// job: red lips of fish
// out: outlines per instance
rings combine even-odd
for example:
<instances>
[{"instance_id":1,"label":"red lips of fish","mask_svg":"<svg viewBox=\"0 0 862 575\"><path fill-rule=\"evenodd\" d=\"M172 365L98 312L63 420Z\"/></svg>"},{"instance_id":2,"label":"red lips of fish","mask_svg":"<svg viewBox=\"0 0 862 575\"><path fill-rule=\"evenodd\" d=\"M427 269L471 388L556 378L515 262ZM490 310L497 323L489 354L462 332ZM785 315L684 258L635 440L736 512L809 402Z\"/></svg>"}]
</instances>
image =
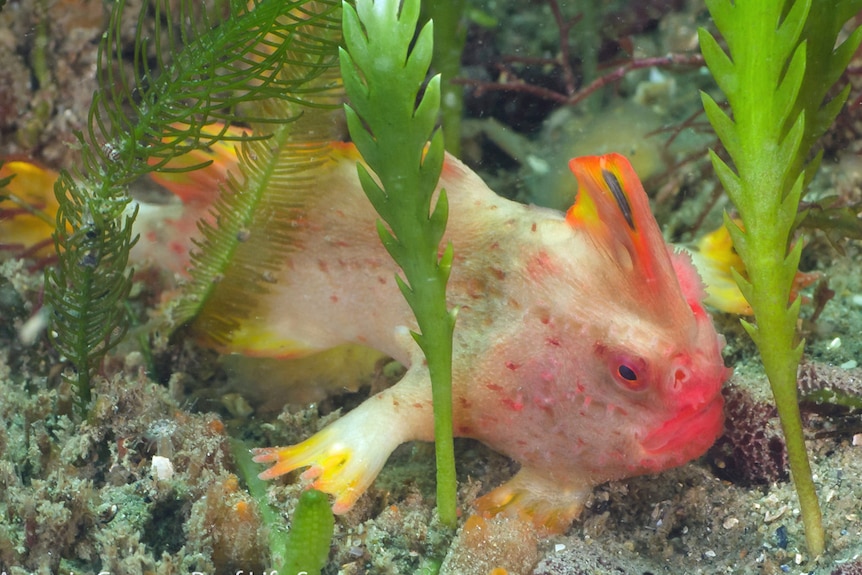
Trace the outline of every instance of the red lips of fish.
<instances>
[{"instance_id":1,"label":"red lips of fish","mask_svg":"<svg viewBox=\"0 0 862 575\"><path fill-rule=\"evenodd\" d=\"M723 398L718 394L711 402L697 407L690 406L681 410L679 414L666 422L646 436L641 444L648 458L666 459L664 467L674 464L667 459L674 460L687 461L702 455L723 431Z\"/></svg>"}]
</instances>

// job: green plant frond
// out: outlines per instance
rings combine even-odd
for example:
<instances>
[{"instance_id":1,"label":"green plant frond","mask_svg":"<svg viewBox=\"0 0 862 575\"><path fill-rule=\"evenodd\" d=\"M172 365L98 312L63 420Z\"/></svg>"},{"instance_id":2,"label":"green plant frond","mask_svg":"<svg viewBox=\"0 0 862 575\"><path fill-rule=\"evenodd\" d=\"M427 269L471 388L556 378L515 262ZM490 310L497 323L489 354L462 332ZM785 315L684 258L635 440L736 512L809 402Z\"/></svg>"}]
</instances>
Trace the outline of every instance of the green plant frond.
<instances>
[{"instance_id":1,"label":"green plant frond","mask_svg":"<svg viewBox=\"0 0 862 575\"><path fill-rule=\"evenodd\" d=\"M740 319L740 323L746 332L755 344L755 345L760 346L761 344L760 335L760 331L757 324L744 319Z\"/></svg>"},{"instance_id":2,"label":"green plant frond","mask_svg":"<svg viewBox=\"0 0 862 575\"><path fill-rule=\"evenodd\" d=\"M384 206L387 199L386 193L373 177L365 165L359 164L357 167L360 184L373 207Z\"/></svg>"},{"instance_id":3,"label":"green plant frond","mask_svg":"<svg viewBox=\"0 0 862 575\"><path fill-rule=\"evenodd\" d=\"M805 41L795 49L785 72L779 83L775 93L775 113L777 117L793 119L794 106L797 101L801 85L803 81L806 68L806 58Z\"/></svg>"},{"instance_id":4,"label":"green plant frond","mask_svg":"<svg viewBox=\"0 0 862 575\"><path fill-rule=\"evenodd\" d=\"M382 160L375 143L375 139L372 135L365 127L363 120L361 119L359 111L361 107L350 106L345 108L345 116L349 132L352 134L351 138L358 149L363 149L367 150L368 156L362 155L370 165L378 165ZM343 75L345 88L346 93L350 93L356 86L360 86L357 79L358 77L352 68L348 70L345 63L350 63L349 57L346 52L341 52L345 57L341 58ZM369 198L374 204L375 198L369 196ZM385 198L385 192L381 191L382 197Z\"/></svg>"},{"instance_id":5,"label":"green plant frond","mask_svg":"<svg viewBox=\"0 0 862 575\"><path fill-rule=\"evenodd\" d=\"M251 313L282 269L285 255L298 247L294 225L315 195L317 171L329 161L329 143L340 138L333 131L332 113L343 97L336 64L339 29L335 12L340 4L332 1L304 2L304 10L282 15L278 22L292 21L290 28L296 36L288 39L289 48L282 53L291 66L279 66L279 76L295 79L297 89L274 98L253 102L247 108L253 117L267 117L266 123L252 123L253 134L269 133L267 140L241 142L237 166L224 185L213 207L215 224L201 222L202 237L192 257L192 277L176 310L175 323L180 326L194 319L193 329L203 339L220 346L229 345L232 334ZM274 125L279 119L292 119L289 123ZM270 49L269 43L265 42L262 52Z\"/></svg>"},{"instance_id":6,"label":"green plant frond","mask_svg":"<svg viewBox=\"0 0 862 575\"><path fill-rule=\"evenodd\" d=\"M731 268L731 274L736 282L741 292L747 301L751 302L755 294L754 289L750 281L746 278L742 276L736 268ZM741 319L742 323L747 323L747 320Z\"/></svg>"},{"instance_id":7,"label":"green plant frond","mask_svg":"<svg viewBox=\"0 0 862 575\"><path fill-rule=\"evenodd\" d=\"M788 286L792 286L797 272L803 246L803 241L797 241L789 250L786 256L780 266L783 276L783 280ZM788 302L790 298L790 288L788 288Z\"/></svg>"},{"instance_id":8,"label":"green plant frond","mask_svg":"<svg viewBox=\"0 0 862 575\"><path fill-rule=\"evenodd\" d=\"M721 90L728 97L735 97L738 91L738 80L734 72L732 63L729 57L719 45L713 36L704 28L698 28L698 35L700 47L705 61L709 66L714 79Z\"/></svg>"},{"instance_id":9,"label":"green plant frond","mask_svg":"<svg viewBox=\"0 0 862 575\"><path fill-rule=\"evenodd\" d=\"M790 209L794 218L797 209L796 205L791 206L783 201L790 193L790 188L796 184L797 176L802 177L796 160L804 155L801 148L803 142L805 127L805 114L803 110L796 118L787 134L779 140L774 160L780 174L778 181L780 185L780 195L777 195L777 201L773 201L782 212ZM786 231L790 233L791 229Z\"/></svg>"},{"instance_id":10,"label":"green plant frond","mask_svg":"<svg viewBox=\"0 0 862 575\"><path fill-rule=\"evenodd\" d=\"M455 527L455 480L452 441L452 403L451 386L453 315L447 308L445 289L451 263L451 253L444 262L437 254L445 227L449 207L443 190L439 195L435 205L431 205L443 159L443 138L435 128L440 100L439 75L429 82L417 105L417 98L427 74L433 52L433 29L430 22L416 35L420 4L419 0L358 0L355 9L345 2L343 22L346 49L340 52L342 74L349 102L346 108L348 126L355 145L369 167L358 171L361 185L385 224L379 222L378 231L382 242L405 275L396 277L400 289L415 315L419 330L411 334L425 354L431 381L435 423L434 427L438 469L438 508L442 523Z\"/></svg>"},{"instance_id":11,"label":"green plant frond","mask_svg":"<svg viewBox=\"0 0 862 575\"><path fill-rule=\"evenodd\" d=\"M844 87L838 94L827 100L830 91L839 80L850 60L862 41L862 28L855 28L839 46L837 41L843 27L850 17L862 10L862 0L851 0L837 4L829 0L813 0L811 10L817 17L808 18L804 32L807 64L799 98L795 105L794 114L805 113L807 118L801 149L807 152L826 131L837 116L846 101L849 91L849 85ZM794 170L802 169L806 158L804 152L794 163Z\"/></svg>"},{"instance_id":12,"label":"green plant frond","mask_svg":"<svg viewBox=\"0 0 862 575\"><path fill-rule=\"evenodd\" d=\"M824 104L813 114L811 130L812 135L817 134L815 140L824 134L831 126L833 122L846 102L852 86L848 84L830 100Z\"/></svg>"},{"instance_id":13,"label":"green plant frond","mask_svg":"<svg viewBox=\"0 0 862 575\"><path fill-rule=\"evenodd\" d=\"M845 253L840 241L846 238L862 240L862 219L858 215L862 210L862 203L857 203L847 206L842 206L837 196L830 196L818 200L801 212L797 222L799 227L823 232L830 244L840 253Z\"/></svg>"},{"instance_id":14,"label":"green plant frond","mask_svg":"<svg viewBox=\"0 0 862 575\"><path fill-rule=\"evenodd\" d=\"M84 184L77 184L68 173L62 173L55 185L55 193L60 204L54 240L58 258L58 265L45 271L45 303L52 311L50 337L56 349L74 366L64 375L76 391L75 400L79 413L85 413L90 400L90 379L98 368L105 353L122 340L128 325L124 304L131 286L131 272L127 272L128 254L136 239L131 234L133 220L137 211L121 198L100 198Z\"/></svg>"},{"instance_id":15,"label":"green plant frond","mask_svg":"<svg viewBox=\"0 0 862 575\"><path fill-rule=\"evenodd\" d=\"M807 74L807 78L815 89L813 95L822 97L830 87L838 81L858 48L862 31L858 28L852 31L844 41L837 45L837 40L845 23L862 9L862 0L852 0L837 3L823 0L814 0L812 10L822 10L822 16L808 21L805 36L812 39L807 46L808 58L812 67Z\"/></svg>"},{"instance_id":16,"label":"green plant frond","mask_svg":"<svg viewBox=\"0 0 862 575\"><path fill-rule=\"evenodd\" d=\"M828 67L820 71L824 75L823 80L826 84L831 86L838 82L857 50L862 40L862 29L857 28L837 47L825 56L830 59ZM809 54L809 60L814 60L812 65L816 66L824 58L810 49ZM862 2L858 2L860 7L857 11L862 10ZM820 48L820 42L815 45Z\"/></svg>"},{"instance_id":17,"label":"green plant frond","mask_svg":"<svg viewBox=\"0 0 862 575\"><path fill-rule=\"evenodd\" d=\"M731 24L734 17L734 4L729 0L706 0L706 4L713 21L718 29L723 31L725 40L729 45L735 44L734 33L735 29Z\"/></svg>"},{"instance_id":18,"label":"green plant frond","mask_svg":"<svg viewBox=\"0 0 862 575\"><path fill-rule=\"evenodd\" d=\"M806 167L806 159L817 139L833 121L848 94L846 88L830 101L825 100L862 38L859 28L850 34L849 39L836 50L837 37L847 20L862 7L860 0L836 3L830 0L734 0L732 9L724 2L708 2L720 31L727 39L733 68L715 54L716 48L707 41L704 55L709 67L721 75L737 75L739 94L728 98L734 119L734 131L712 103L703 98L708 116L721 140L729 136L737 138L728 149L737 172L732 172L713 152L711 156L717 173L739 211L745 232L724 218L732 240L747 269L746 279L733 272L741 291L751 305L758 325L743 321L743 325L757 345L774 395L785 437L791 472L799 497L809 552L816 556L823 551L825 541L819 504L806 452L796 394L796 374L804 343L795 334L801 298L788 303L801 255L802 242L791 243L794 229L800 220L798 206L805 187L823 156L819 153ZM726 77L718 83L730 84Z\"/></svg>"},{"instance_id":19,"label":"green plant frond","mask_svg":"<svg viewBox=\"0 0 862 575\"><path fill-rule=\"evenodd\" d=\"M785 60L797 45L805 27L810 9L812 4L811 0L792 0L788 3L785 3L785 7L789 5L790 9L781 21L776 31L776 36L777 42L781 47ZM781 3L771 2L766 2L765 5L772 6L780 6Z\"/></svg>"},{"instance_id":20,"label":"green plant frond","mask_svg":"<svg viewBox=\"0 0 862 575\"><path fill-rule=\"evenodd\" d=\"M294 64L306 64L308 60L291 58L292 52L308 53L311 49L322 50L321 42L308 39L302 30L310 25L305 19L285 18L285 14L302 5L302 1L248 3L244 0L231 0L230 17L225 20L211 18L203 7L193 10L196 3L186 0L179 1L180 25L173 24L175 18L165 0L158 0L152 4L156 16L152 42L148 42L141 17L136 32L133 70L127 73L121 65L120 17L125 2L115 4L113 21L99 55L97 73L102 85L120 86L113 91L96 93L94 100L94 121L89 135L91 142L106 142L110 148L102 153L100 160L105 163L114 161L114 149L136 177L154 168L146 163L149 158L170 158L218 142L225 134L206 134L202 128L217 121L228 124L235 119L237 106L272 98L303 100L298 91L309 79L323 71L307 66L298 69ZM262 115L253 119L260 122L289 120ZM151 64L150 45L156 53ZM165 126L185 126L182 130Z\"/></svg>"},{"instance_id":21,"label":"green plant frond","mask_svg":"<svg viewBox=\"0 0 862 575\"><path fill-rule=\"evenodd\" d=\"M415 87L417 95L426 77L428 69L427 64L433 56L433 21L429 20L421 29L409 53L404 67L405 81L410 81ZM402 21L406 16L402 13Z\"/></svg>"},{"instance_id":22,"label":"green plant frond","mask_svg":"<svg viewBox=\"0 0 862 575\"><path fill-rule=\"evenodd\" d=\"M53 312L51 334L54 344L74 367L67 371L71 385L77 389L79 413L84 413L90 397L90 382L106 351L121 339L127 325L125 302L132 276L126 269L129 252L135 241L131 231L136 212L126 186L142 175L156 169L176 170L166 165L178 155L209 146L222 139L238 139L226 133L238 107L275 99L302 103L309 100L308 83L333 67L326 65L326 49L334 54L337 40L313 40L314 17L290 18L289 13L306 2L289 2L230 0L228 17L213 18L193 0L145 2L139 17L131 66L123 66L126 49L121 41L125 1L116 2L98 54L97 75L102 87L95 95L89 112L87 134L78 134L82 157L80 168L60 176L54 190L59 204L55 241L59 264L45 275L45 301ZM247 150L269 134L261 126L283 126L301 116L292 108L281 114L259 113L255 135L244 139ZM318 20L331 29L337 29L336 2L317 2L328 9ZM155 11L155 29L151 36L143 27L149 9ZM301 70L284 71L287 60L310 63ZM315 42L316 55L301 56ZM212 130L213 121L224 121L221 130ZM237 190L241 188L235 177L231 181ZM202 163L184 169L201 167Z\"/></svg>"},{"instance_id":23,"label":"green plant frond","mask_svg":"<svg viewBox=\"0 0 862 575\"><path fill-rule=\"evenodd\" d=\"M304 573L308 575L319 575L325 566L329 555L335 522L327 495L314 489L303 492L294 510L292 522L284 555L286 559L282 573Z\"/></svg>"},{"instance_id":24,"label":"green plant frond","mask_svg":"<svg viewBox=\"0 0 862 575\"><path fill-rule=\"evenodd\" d=\"M742 193L742 184L739 177L713 150L709 150L709 155L716 174L723 186L728 196L731 200L738 208L744 203L752 200L745 197Z\"/></svg>"},{"instance_id":25,"label":"green plant frond","mask_svg":"<svg viewBox=\"0 0 862 575\"><path fill-rule=\"evenodd\" d=\"M736 157L741 151L739 139L736 133L734 122L708 94L701 92L701 98L706 115L716 133L720 138L731 157Z\"/></svg>"},{"instance_id":26,"label":"green plant frond","mask_svg":"<svg viewBox=\"0 0 862 575\"><path fill-rule=\"evenodd\" d=\"M773 224L777 230L781 231L790 241L798 212L798 208L804 188L805 173L797 173L795 181L788 191L786 196L782 200L778 210Z\"/></svg>"}]
</instances>

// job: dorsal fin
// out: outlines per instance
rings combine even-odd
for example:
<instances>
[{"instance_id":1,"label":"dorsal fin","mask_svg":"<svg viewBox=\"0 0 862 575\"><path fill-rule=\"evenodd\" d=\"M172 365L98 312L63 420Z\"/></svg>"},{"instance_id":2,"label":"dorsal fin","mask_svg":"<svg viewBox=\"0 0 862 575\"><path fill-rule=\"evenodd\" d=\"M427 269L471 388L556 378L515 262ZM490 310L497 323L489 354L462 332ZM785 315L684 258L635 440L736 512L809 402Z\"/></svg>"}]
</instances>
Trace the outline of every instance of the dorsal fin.
<instances>
[{"instance_id":1,"label":"dorsal fin","mask_svg":"<svg viewBox=\"0 0 862 575\"><path fill-rule=\"evenodd\" d=\"M680 296L680 288L669 255L668 249L650 209L648 199L641 183L628 160L620 154L609 154L601 156L589 156L572 159L569 165L579 183L576 201L566 214L569 224L586 232L598 249L602 250L625 273L630 275L631 291L638 300Z\"/></svg>"}]
</instances>

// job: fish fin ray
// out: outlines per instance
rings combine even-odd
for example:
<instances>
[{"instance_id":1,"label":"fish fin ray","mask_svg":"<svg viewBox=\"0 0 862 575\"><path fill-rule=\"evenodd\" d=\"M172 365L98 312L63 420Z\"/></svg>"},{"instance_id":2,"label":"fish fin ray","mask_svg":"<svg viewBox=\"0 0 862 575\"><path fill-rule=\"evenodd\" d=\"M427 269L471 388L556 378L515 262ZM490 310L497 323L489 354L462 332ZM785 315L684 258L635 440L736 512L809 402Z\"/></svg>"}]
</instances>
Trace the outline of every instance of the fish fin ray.
<instances>
[{"instance_id":1,"label":"fish fin ray","mask_svg":"<svg viewBox=\"0 0 862 575\"><path fill-rule=\"evenodd\" d=\"M648 198L639 179L628 160L620 154L608 154L601 156L586 156L572 159L569 164L579 184L576 200L565 216L569 224L586 232L596 247L606 253L611 261L624 273L630 276L629 286L635 298L663 301L670 297L679 297L680 289L665 241L650 209Z\"/></svg>"}]
</instances>

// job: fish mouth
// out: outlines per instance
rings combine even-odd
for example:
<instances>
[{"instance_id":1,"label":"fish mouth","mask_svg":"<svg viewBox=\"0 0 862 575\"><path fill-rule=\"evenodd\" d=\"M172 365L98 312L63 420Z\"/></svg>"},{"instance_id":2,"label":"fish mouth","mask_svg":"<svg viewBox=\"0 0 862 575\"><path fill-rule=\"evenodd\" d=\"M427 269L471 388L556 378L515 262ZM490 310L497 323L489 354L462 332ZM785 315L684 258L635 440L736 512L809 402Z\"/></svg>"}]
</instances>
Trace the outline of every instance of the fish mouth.
<instances>
[{"instance_id":1,"label":"fish mouth","mask_svg":"<svg viewBox=\"0 0 862 575\"><path fill-rule=\"evenodd\" d=\"M683 410L675 417L665 422L658 428L647 435L641 443L641 447L649 454L676 453L681 454L686 453L692 458L696 457L707 450L722 432L724 419L723 409L724 401L723 396L719 395L709 403L698 408L690 407Z\"/></svg>"}]
</instances>

